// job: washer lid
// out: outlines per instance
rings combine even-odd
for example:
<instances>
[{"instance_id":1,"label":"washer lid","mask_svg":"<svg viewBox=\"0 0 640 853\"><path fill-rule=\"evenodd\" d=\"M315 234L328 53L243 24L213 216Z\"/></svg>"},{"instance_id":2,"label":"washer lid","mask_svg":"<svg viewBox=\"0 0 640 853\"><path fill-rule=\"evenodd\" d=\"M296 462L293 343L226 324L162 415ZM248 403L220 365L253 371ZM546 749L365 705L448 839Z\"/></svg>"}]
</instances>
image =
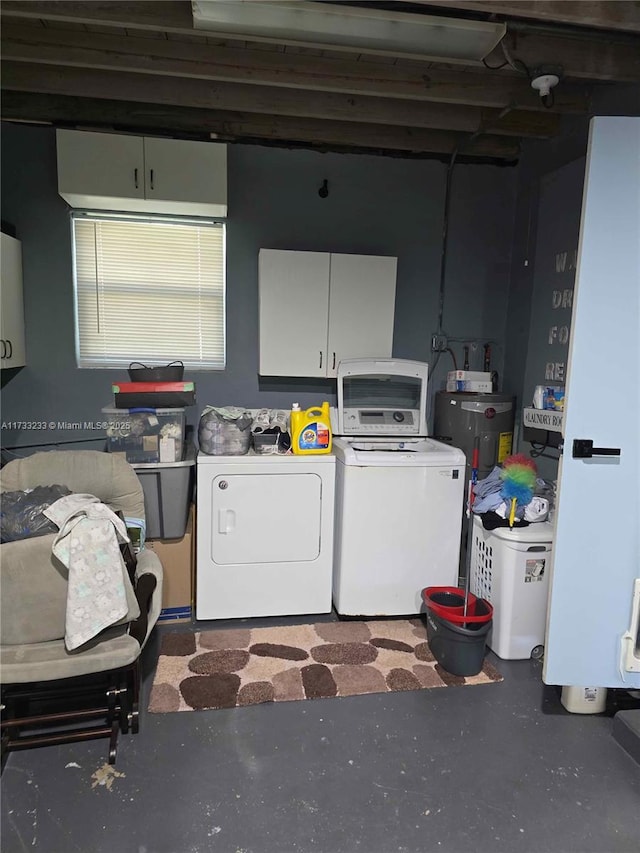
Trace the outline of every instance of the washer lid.
<instances>
[{"instance_id":1,"label":"washer lid","mask_svg":"<svg viewBox=\"0 0 640 853\"><path fill-rule=\"evenodd\" d=\"M340 435L405 436L427 436L426 413L428 367L426 363L403 359L379 358L342 360L339 364L337 374L337 421L334 425L334 434Z\"/></svg>"},{"instance_id":2,"label":"washer lid","mask_svg":"<svg viewBox=\"0 0 640 853\"><path fill-rule=\"evenodd\" d=\"M465 457L463 452L446 444L427 438L390 438L370 439L366 437L346 437L334 439L334 451L337 458L345 464L363 467L461 467L465 465Z\"/></svg>"}]
</instances>

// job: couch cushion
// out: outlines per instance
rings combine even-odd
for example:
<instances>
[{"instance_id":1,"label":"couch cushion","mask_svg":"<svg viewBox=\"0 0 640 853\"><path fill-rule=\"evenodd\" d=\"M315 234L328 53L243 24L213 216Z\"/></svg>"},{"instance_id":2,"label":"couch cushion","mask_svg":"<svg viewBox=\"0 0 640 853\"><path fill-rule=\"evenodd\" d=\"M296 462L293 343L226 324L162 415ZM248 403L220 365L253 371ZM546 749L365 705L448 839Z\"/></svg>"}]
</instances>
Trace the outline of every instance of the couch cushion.
<instances>
[{"instance_id":1,"label":"couch cushion","mask_svg":"<svg viewBox=\"0 0 640 853\"><path fill-rule=\"evenodd\" d=\"M62 640L39 643L30 645L4 646L0 647L0 679L3 684L20 684L42 681L49 681L110 670L133 663L140 655L140 645L135 639L124 632L127 628L115 628L103 633L100 637L74 652L67 651Z\"/></svg>"},{"instance_id":2,"label":"couch cushion","mask_svg":"<svg viewBox=\"0 0 640 853\"><path fill-rule=\"evenodd\" d=\"M22 490L40 485L64 484L73 492L95 495L115 511L121 510L126 517L144 519L144 492L134 469L120 455L97 451L70 451L43 452L10 462L0 472L0 491Z\"/></svg>"},{"instance_id":3,"label":"couch cushion","mask_svg":"<svg viewBox=\"0 0 640 853\"><path fill-rule=\"evenodd\" d=\"M55 534L45 536L5 543L0 546L0 641L3 646L63 639L65 634L65 625L67 586L67 569L50 553Z\"/></svg>"}]
</instances>

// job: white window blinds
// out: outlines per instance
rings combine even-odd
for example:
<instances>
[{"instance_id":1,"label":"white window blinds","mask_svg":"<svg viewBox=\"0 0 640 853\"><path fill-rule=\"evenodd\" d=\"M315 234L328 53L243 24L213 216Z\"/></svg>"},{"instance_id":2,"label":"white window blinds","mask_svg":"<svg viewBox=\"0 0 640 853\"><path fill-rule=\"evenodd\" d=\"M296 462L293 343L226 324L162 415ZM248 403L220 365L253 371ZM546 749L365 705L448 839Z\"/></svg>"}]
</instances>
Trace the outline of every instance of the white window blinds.
<instances>
[{"instance_id":1,"label":"white window blinds","mask_svg":"<svg viewBox=\"0 0 640 853\"><path fill-rule=\"evenodd\" d=\"M164 364L180 359L189 368L222 369L225 364L225 226L221 222L167 218L142 218L73 212L75 302L76 306L76 346L78 367L127 367L132 360L148 364Z\"/></svg>"}]
</instances>

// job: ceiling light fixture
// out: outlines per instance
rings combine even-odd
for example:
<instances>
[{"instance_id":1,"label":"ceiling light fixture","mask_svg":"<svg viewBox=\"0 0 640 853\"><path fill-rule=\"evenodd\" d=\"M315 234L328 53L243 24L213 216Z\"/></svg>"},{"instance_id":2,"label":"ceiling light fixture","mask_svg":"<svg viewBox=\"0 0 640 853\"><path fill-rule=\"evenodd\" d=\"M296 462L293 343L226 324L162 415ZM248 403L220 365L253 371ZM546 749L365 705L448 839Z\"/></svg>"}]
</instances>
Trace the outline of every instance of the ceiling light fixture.
<instances>
[{"instance_id":1,"label":"ceiling light fixture","mask_svg":"<svg viewBox=\"0 0 640 853\"><path fill-rule=\"evenodd\" d=\"M299 0L276 2L249 0L192 0L194 28L226 35L291 43L303 46L312 44L332 49L357 50L370 53L398 55L423 59L472 60L480 61L494 49L506 33L506 24L389 11Z\"/></svg>"}]
</instances>

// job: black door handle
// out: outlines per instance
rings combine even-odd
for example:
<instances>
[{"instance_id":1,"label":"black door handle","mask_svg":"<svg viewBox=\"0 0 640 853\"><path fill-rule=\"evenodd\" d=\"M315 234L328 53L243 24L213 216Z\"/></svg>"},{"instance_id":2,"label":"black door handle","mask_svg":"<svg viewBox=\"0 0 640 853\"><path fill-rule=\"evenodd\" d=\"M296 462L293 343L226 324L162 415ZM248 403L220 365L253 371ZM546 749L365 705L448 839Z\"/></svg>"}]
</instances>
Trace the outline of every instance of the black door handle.
<instances>
[{"instance_id":1,"label":"black door handle","mask_svg":"<svg viewBox=\"0 0 640 853\"><path fill-rule=\"evenodd\" d=\"M573 444L573 449L572 454L573 458L582 459L591 458L594 456L621 456L621 448L603 448L593 447L593 441L588 439L574 439Z\"/></svg>"}]
</instances>

